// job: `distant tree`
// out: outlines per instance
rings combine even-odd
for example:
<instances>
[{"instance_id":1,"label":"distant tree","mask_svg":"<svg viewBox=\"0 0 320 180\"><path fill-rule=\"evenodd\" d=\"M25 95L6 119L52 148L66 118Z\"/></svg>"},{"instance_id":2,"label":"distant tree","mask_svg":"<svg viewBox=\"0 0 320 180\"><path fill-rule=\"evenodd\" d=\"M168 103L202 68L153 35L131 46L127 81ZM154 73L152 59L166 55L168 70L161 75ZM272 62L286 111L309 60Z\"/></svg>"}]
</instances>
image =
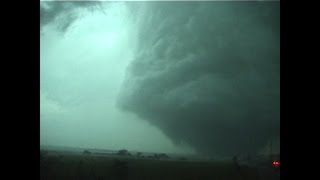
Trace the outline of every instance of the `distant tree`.
<instances>
[{"instance_id":1,"label":"distant tree","mask_svg":"<svg viewBox=\"0 0 320 180\"><path fill-rule=\"evenodd\" d=\"M154 154L153 157L153 158L158 159L159 159L159 158L158 154Z\"/></svg>"},{"instance_id":2,"label":"distant tree","mask_svg":"<svg viewBox=\"0 0 320 180\"><path fill-rule=\"evenodd\" d=\"M162 153L158 155L160 157L158 158L165 159L169 159L169 156L167 154L163 153Z\"/></svg>"},{"instance_id":3,"label":"distant tree","mask_svg":"<svg viewBox=\"0 0 320 180\"><path fill-rule=\"evenodd\" d=\"M123 149L121 150L119 150L117 154L120 155L124 156L128 155L129 152L127 150Z\"/></svg>"},{"instance_id":4,"label":"distant tree","mask_svg":"<svg viewBox=\"0 0 320 180\"><path fill-rule=\"evenodd\" d=\"M85 150L84 149L83 154L88 155L92 154L91 153L89 150Z\"/></svg>"},{"instance_id":5,"label":"distant tree","mask_svg":"<svg viewBox=\"0 0 320 180\"><path fill-rule=\"evenodd\" d=\"M137 156L139 157L143 154L141 152L137 152Z\"/></svg>"}]
</instances>

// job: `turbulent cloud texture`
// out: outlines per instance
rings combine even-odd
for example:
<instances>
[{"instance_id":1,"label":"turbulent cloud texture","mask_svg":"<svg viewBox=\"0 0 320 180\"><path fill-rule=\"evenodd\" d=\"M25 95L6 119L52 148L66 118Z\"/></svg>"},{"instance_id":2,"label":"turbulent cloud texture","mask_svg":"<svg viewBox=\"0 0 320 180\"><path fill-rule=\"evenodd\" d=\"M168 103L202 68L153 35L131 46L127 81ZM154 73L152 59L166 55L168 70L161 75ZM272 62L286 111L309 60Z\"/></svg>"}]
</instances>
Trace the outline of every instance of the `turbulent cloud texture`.
<instances>
[{"instance_id":1,"label":"turbulent cloud texture","mask_svg":"<svg viewBox=\"0 0 320 180\"><path fill-rule=\"evenodd\" d=\"M125 149L145 152L192 153L193 149L186 146L177 146L156 127L138 117L134 114L122 111L115 106L116 98L124 78L126 68L133 54L136 29L126 6L124 2L104 2L100 4L96 2L41 2L40 65L40 123L40 145L46 145L105 149L114 150Z\"/></svg>"},{"instance_id":2,"label":"turbulent cloud texture","mask_svg":"<svg viewBox=\"0 0 320 180\"><path fill-rule=\"evenodd\" d=\"M139 28L137 53L127 70L126 80L123 85L117 104L124 110L133 112L157 126L177 143L185 142L193 146L201 153L223 155L233 155L239 153L253 153L266 144L269 139L279 136L280 116L280 77L279 2L149 2L141 3L141 8L137 8L135 2L131 2L136 15L136 22Z\"/></svg>"},{"instance_id":3,"label":"turbulent cloud texture","mask_svg":"<svg viewBox=\"0 0 320 180\"><path fill-rule=\"evenodd\" d=\"M40 29L42 30L44 26L49 25L47 24L54 23L56 27L56 28L63 32L67 30L69 27L79 15L79 14L75 12L80 9L83 10L83 9L92 10L96 9L100 7L101 3L100 1L68 1L42 1L40 4Z\"/></svg>"}]
</instances>

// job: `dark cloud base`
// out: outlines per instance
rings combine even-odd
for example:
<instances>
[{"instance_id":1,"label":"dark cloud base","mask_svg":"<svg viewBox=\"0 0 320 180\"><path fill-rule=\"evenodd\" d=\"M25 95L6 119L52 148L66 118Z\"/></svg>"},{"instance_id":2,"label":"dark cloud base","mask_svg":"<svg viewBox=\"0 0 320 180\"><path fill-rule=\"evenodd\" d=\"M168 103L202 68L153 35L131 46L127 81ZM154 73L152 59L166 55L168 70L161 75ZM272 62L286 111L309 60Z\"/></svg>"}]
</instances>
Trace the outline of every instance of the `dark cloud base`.
<instances>
[{"instance_id":1,"label":"dark cloud base","mask_svg":"<svg viewBox=\"0 0 320 180\"><path fill-rule=\"evenodd\" d=\"M127 75L118 100L119 107L127 111L133 112L157 126L176 143L185 142L190 144L201 153L213 155L233 155L239 153L255 153L272 138L279 136L280 108L280 76L279 21L279 2L147 2L144 13L137 20L140 28L138 53L128 68Z\"/></svg>"}]
</instances>

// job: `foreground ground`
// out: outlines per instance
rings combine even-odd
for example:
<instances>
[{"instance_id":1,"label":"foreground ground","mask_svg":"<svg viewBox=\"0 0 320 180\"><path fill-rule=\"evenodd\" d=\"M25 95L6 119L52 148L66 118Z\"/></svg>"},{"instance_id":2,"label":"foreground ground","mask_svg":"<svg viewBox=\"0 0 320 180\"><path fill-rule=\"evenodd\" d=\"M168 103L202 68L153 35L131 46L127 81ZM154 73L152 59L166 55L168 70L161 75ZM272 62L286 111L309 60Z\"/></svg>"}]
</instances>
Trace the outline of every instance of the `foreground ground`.
<instances>
[{"instance_id":1,"label":"foreground ground","mask_svg":"<svg viewBox=\"0 0 320 180\"><path fill-rule=\"evenodd\" d=\"M238 167L234 164L230 162L206 162L182 160L164 160L146 159L115 156L74 155L62 155L57 154L53 155L45 155L40 158L40 180L54 180L52 179L62 180L69 179L82 180L216 180L259 180L264 178L259 177L258 170L254 168L242 167Z\"/></svg>"}]
</instances>

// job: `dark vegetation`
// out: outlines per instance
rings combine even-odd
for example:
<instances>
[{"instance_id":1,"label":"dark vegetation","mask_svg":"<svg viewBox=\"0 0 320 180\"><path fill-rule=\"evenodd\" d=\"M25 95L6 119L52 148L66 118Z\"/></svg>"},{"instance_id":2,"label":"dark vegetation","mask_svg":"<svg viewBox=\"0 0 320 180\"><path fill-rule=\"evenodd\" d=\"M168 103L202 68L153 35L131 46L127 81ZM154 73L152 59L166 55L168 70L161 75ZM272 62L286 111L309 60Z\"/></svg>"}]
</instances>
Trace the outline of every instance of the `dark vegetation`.
<instances>
[{"instance_id":1,"label":"dark vegetation","mask_svg":"<svg viewBox=\"0 0 320 180\"><path fill-rule=\"evenodd\" d=\"M90 155L92 153L88 150L84 150L83 154L86 155Z\"/></svg>"},{"instance_id":2,"label":"dark vegetation","mask_svg":"<svg viewBox=\"0 0 320 180\"><path fill-rule=\"evenodd\" d=\"M123 149L124 150L119 150L117 154L123 156L131 156L131 155L127 150Z\"/></svg>"},{"instance_id":3,"label":"dark vegetation","mask_svg":"<svg viewBox=\"0 0 320 180\"><path fill-rule=\"evenodd\" d=\"M137 157L141 157L142 155L142 153L141 152L137 152L136 156L137 154Z\"/></svg>"}]
</instances>

